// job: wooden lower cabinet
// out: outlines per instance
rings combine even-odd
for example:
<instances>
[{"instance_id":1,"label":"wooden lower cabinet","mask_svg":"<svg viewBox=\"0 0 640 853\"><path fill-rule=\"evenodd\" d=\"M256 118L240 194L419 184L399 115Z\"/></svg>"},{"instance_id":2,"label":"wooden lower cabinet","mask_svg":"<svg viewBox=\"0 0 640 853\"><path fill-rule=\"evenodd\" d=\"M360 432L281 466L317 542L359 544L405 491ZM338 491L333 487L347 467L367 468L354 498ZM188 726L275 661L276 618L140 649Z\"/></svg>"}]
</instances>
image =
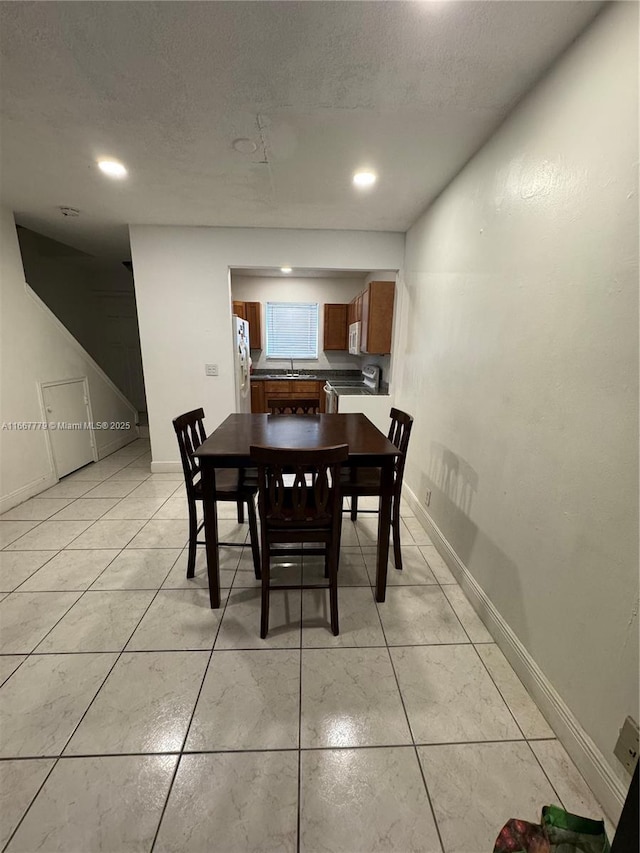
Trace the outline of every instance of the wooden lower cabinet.
<instances>
[{"instance_id":1,"label":"wooden lower cabinet","mask_svg":"<svg viewBox=\"0 0 640 853\"><path fill-rule=\"evenodd\" d=\"M252 413L261 413L265 411L264 390L264 381L251 381L250 385L251 395L251 409Z\"/></svg>"},{"instance_id":2,"label":"wooden lower cabinet","mask_svg":"<svg viewBox=\"0 0 640 853\"><path fill-rule=\"evenodd\" d=\"M325 397L324 388L325 382L321 380L252 380L251 389L252 413L269 412L267 400L289 398L295 399L318 398L320 402L320 410L323 414L325 410Z\"/></svg>"}]
</instances>

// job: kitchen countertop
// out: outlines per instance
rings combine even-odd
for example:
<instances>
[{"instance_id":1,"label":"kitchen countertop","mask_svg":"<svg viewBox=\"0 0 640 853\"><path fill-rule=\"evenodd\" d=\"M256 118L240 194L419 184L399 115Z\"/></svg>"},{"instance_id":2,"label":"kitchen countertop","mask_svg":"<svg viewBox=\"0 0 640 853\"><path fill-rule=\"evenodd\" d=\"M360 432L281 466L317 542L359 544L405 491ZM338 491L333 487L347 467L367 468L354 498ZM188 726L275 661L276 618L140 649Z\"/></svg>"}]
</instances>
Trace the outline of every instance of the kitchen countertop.
<instances>
[{"instance_id":1,"label":"kitchen countertop","mask_svg":"<svg viewBox=\"0 0 640 853\"><path fill-rule=\"evenodd\" d=\"M343 380L350 382L362 382L362 375L360 371L343 371L327 370L305 371L304 370L296 371L293 375L288 371L283 369L268 371L256 370L251 375L251 380L308 380L337 382Z\"/></svg>"},{"instance_id":2,"label":"kitchen countertop","mask_svg":"<svg viewBox=\"0 0 640 853\"><path fill-rule=\"evenodd\" d=\"M362 375L360 371L342 371L320 370L308 373L302 372L292 375L285 370L274 370L272 371L254 371L251 375L251 381L271 381L276 380L299 381L329 381L340 396L350 395L355 396L389 396L388 383L381 382L380 388L376 391L364 388L362 384Z\"/></svg>"}]
</instances>

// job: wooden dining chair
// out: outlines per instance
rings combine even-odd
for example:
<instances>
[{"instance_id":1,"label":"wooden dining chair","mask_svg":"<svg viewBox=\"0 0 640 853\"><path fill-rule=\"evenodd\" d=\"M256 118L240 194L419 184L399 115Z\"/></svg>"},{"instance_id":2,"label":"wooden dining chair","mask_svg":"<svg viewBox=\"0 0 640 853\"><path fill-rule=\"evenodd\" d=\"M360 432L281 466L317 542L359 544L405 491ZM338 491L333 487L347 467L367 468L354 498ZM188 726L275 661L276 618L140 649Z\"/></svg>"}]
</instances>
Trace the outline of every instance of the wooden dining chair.
<instances>
[{"instance_id":1,"label":"wooden dining chair","mask_svg":"<svg viewBox=\"0 0 640 853\"><path fill-rule=\"evenodd\" d=\"M258 502L261 525L261 558L262 592L260 637L266 638L269 625L269 599L271 587L271 557L299 554L324 556L326 583L304 585L304 589L329 588L331 626L334 636L339 634L337 579L341 523L340 467L348 459L348 445L340 445L315 449L289 449L255 446L250 449L251 458L258 465ZM323 546L291 550L283 545L310 543ZM300 589L302 584L292 585L277 585L277 589Z\"/></svg>"},{"instance_id":2,"label":"wooden dining chair","mask_svg":"<svg viewBox=\"0 0 640 853\"><path fill-rule=\"evenodd\" d=\"M203 501L199 463L193 453L207 438L204 426L204 410L200 408L183 414L173 419L173 425L177 436L185 481L189 516L189 539L187 569L187 578L194 578L197 545L205 545L204 540L198 540L198 534L202 529L204 522L198 525L197 518L197 501ZM215 501L234 501L238 506L238 521L243 521L240 509L245 503L247 507L251 547L255 574L260 579L260 559L255 500L257 485L254 478L249 478L245 470L236 468L222 468L215 471L216 484ZM243 547L243 543L218 541L218 545L233 547Z\"/></svg>"},{"instance_id":3,"label":"wooden dining chair","mask_svg":"<svg viewBox=\"0 0 640 853\"><path fill-rule=\"evenodd\" d=\"M394 560L396 569L402 570L402 561L400 539L401 520L400 516L401 494L406 455L414 417L398 409L391 407L390 414L391 421L388 434L388 438L400 452L395 462L392 505L392 521ZM381 468L361 468L353 467L346 472L343 472L341 485L343 497L350 497L351 501L350 515L352 521L356 521L358 513L358 498L366 496L379 496L381 488ZM363 512L378 512L378 510L359 510Z\"/></svg>"},{"instance_id":4,"label":"wooden dining chair","mask_svg":"<svg viewBox=\"0 0 640 853\"><path fill-rule=\"evenodd\" d=\"M316 398L306 398L302 399L288 398L272 398L267 401L267 406L271 414L316 414L320 413L320 400Z\"/></svg>"}]
</instances>

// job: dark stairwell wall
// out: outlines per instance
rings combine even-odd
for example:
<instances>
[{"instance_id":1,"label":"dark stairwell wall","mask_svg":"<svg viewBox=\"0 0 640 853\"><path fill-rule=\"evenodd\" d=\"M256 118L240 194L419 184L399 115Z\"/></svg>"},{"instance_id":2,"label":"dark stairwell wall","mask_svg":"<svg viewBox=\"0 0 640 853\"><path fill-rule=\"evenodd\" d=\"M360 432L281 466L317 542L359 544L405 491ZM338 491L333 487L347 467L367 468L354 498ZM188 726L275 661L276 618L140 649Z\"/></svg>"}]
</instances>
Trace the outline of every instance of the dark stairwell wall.
<instances>
[{"instance_id":1,"label":"dark stairwell wall","mask_svg":"<svg viewBox=\"0 0 640 853\"><path fill-rule=\"evenodd\" d=\"M18 227L18 236L26 280L29 285L142 415L143 422L146 405L133 277L132 272L119 262L95 257L23 227Z\"/></svg>"}]
</instances>

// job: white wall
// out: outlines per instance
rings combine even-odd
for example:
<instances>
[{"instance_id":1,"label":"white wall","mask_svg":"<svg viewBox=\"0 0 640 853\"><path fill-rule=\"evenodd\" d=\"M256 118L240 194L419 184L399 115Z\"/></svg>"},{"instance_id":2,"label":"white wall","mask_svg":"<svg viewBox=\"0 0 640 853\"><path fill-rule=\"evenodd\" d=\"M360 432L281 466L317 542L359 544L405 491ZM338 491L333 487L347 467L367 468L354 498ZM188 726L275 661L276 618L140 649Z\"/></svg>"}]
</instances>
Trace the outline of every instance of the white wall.
<instances>
[{"instance_id":1,"label":"white wall","mask_svg":"<svg viewBox=\"0 0 640 853\"><path fill-rule=\"evenodd\" d=\"M235 409L232 363L230 280L229 267L279 267L285 262L294 267L352 270L389 269L400 268L404 249L404 235L395 233L274 229L257 229L131 226L130 235L149 418L153 470L168 470L179 464L177 445L171 421L177 414L199 406L205 409L207 430L211 431ZM205 377L205 363L219 364L219 377Z\"/></svg>"},{"instance_id":2,"label":"white wall","mask_svg":"<svg viewBox=\"0 0 640 853\"><path fill-rule=\"evenodd\" d=\"M265 340L265 302L307 302L319 304L319 356L317 360L307 359L297 365L298 369L307 371L312 369L327 370L360 370L361 358L342 351L322 351L324 331L324 303L348 303L364 289L364 273L362 278L344 278L278 277L241 276L231 272L231 293L234 300L261 302L262 309L262 328L263 350L252 350L253 366L260 369L277 368L289 368L289 360L266 359Z\"/></svg>"},{"instance_id":3,"label":"white wall","mask_svg":"<svg viewBox=\"0 0 640 853\"><path fill-rule=\"evenodd\" d=\"M604 12L407 234L405 269L406 356L399 370L396 404L416 415L405 479L423 505L427 487L433 492L429 513L458 556L602 754L614 779L630 781L612 752L626 714L638 719L638 163L637 4L621 3Z\"/></svg>"},{"instance_id":4,"label":"white wall","mask_svg":"<svg viewBox=\"0 0 640 853\"><path fill-rule=\"evenodd\" d=\"M13 216L10 210L3 208L0 212L0 283L1 287L0 336L1 373L0 392L0 423L21 422L40 422L44 420L38 393L39 383L87 376L94 421L135 421L135 411L82 348L61 325L50 311L26 285ZM0 430L0 510L4 511L57 482L49 452L47 434L43 431L22 431ZM99 459L137 437L137 429L130 432L114 431L95 431Z\"/></svg>"}]
</instances>

